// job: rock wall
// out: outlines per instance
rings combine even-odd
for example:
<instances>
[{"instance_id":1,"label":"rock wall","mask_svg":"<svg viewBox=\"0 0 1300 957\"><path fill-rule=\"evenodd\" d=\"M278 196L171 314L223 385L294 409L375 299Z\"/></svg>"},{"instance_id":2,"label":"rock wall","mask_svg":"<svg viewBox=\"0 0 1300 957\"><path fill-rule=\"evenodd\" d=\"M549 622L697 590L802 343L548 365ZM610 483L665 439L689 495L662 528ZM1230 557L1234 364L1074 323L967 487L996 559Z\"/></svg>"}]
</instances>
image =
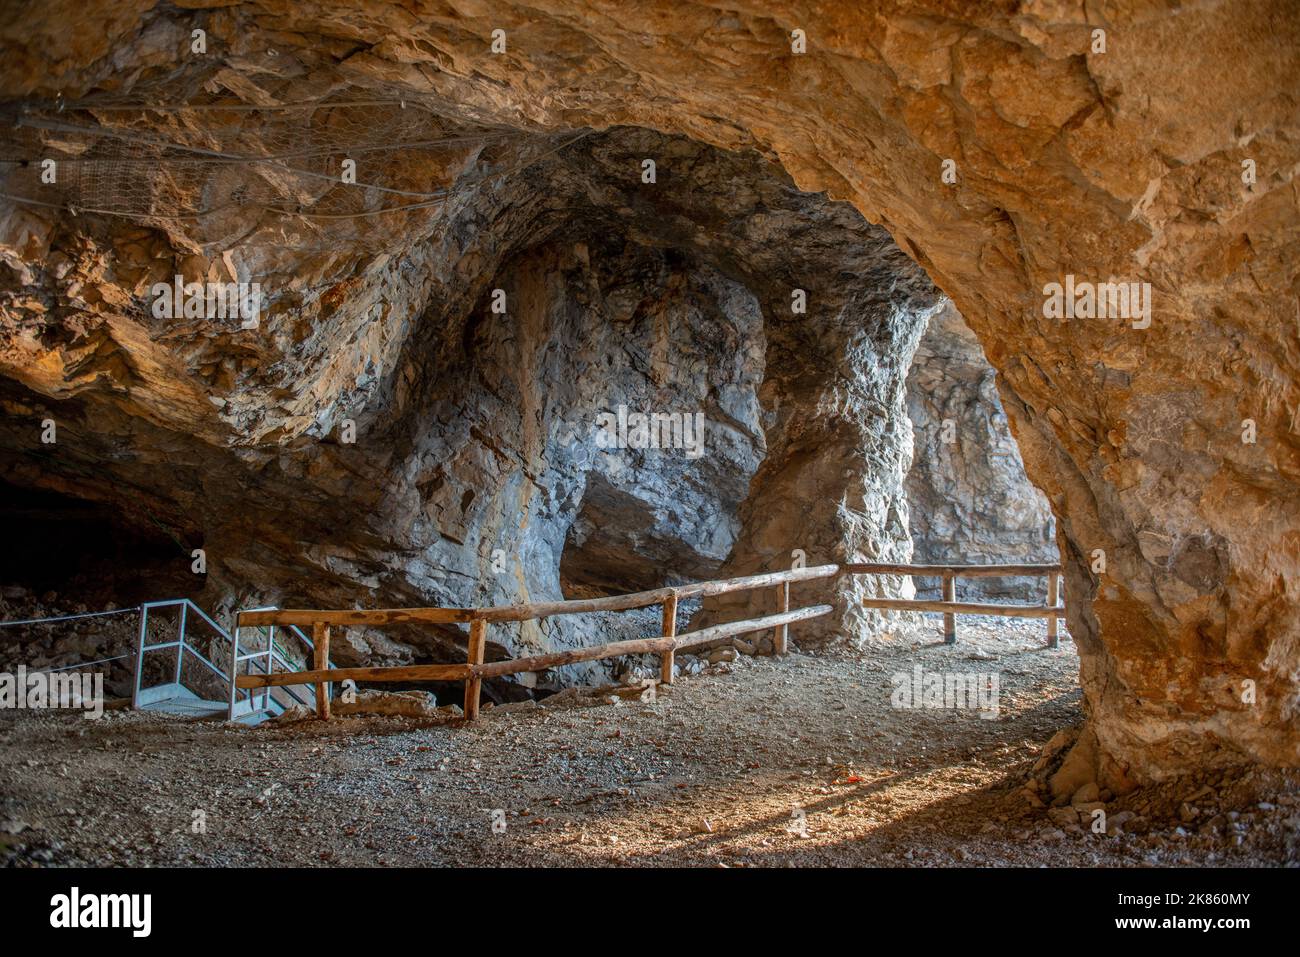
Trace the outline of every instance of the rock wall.
<instances>
[{"instance_id":1,"label":"rock wall","mask_svg":"<svg viewBox=\"0 0 1300 957\"><path fill-rule=\"evenodd\" d=\"M948 293L984 346L1029 474L1055 511L1090 722L1073 753L1115 789L1193 766L1246 760L1295 765L1298 751L1300 512L1296 313L1300 10L1283 0L1182 4L1119 1L1101 9L1049 3L951 5L920 0L864 9L843 4L763 2L723 11L702 3L568 0L429 8L372 0L345 9L280 0L126 4L91 1L78 5L75 31L61 7L29 3L0 25L0 90L12 97L229 97L264 105L348 92L393 93L480 121L533 130L636 125L778 158L801 189L851 201ZM286 306L284 346L298 351L288 387L222 389L232 379L267 377L257 348L162 347L136 322L84 323L85 308L61 309L56 322L5 321L3 371L32 394L85 406L87 389L98 389L108 410L99 426L142 436L169 423L224 450L203 468L190 448L176 453L172 520L184 528L201 487L205 505L224 493L205 479L239 452L268 472L301 470L282 453L324 407L313 387L346 382L389 380L415 281L427 281L396 237L418 236L429 206L382 223L331 229L325 261L302 257L276 228L311 236L319 225L292 204L264 211L275 224L226 223L241 252L310 288L328 275L343 291ZM5 210L5 259L20 279L12 295L46 310L55 294L44 274L68 275L67 224L46 224L27 207ZM1063 318L1043 310L1052 283L1149 283L1152 320ZM120 309L121 293L90 275L73 280L86 305ZM491 249L463 265L465 293L476 300L493 263ZM419 191L442 180L420 164L403 164L387 182ZM149 485L124 466L115 495L138 505ZM208 54L190 57L186 40L196 25L207 29ZM62 474L66 488L95 498L93 476ZM9 394L8 421L37 412ZM225 507L258 513L235 488ZM153 126L184 126L184 115L163 114ZM491 52L492 31L505 30L505 52ZM144 240L119 231L124 255ZM791 48L793 30L807 37L806 53ZM344 556L337 571L365 580Z\"/></svg>"},{"instance_id":2,"label":"rock wall","mask_svg":"<svg viewBox=\"0 0 1300 957\"><path fill-rule=\"evenodd\" d=\"M258 330L237 330L219 320L155 320L143 293L173 272L208 277L225 262L177 250L178 236L101 219L66 225L31 216L44 247L12 275L4 312L15 350L71 329L60 386L47 396L30 376L6 379L5 475L12 483L81 499L111 501L139 525L160 524L176 538L178 567L201 545L209 567L203 593L209 605L357 606L502 604L644 588L719 574L736 554L783 567L796 547L817 559L856 553L865 541L891 555L908 546L905 523L887 507L848 513L838 487L899 504L908 431L901 401L902 371L938 295L919 269L848 205L797 191L780 170L759 158L633 128L562 143L527 135L463 166L443 215L401 253L357 259L351 232L335 244L309 245L302 267L281 271L296 247L239 248L239 273L262 277L272 304ZM658 621L647 614L567 617L492 629L488 656L518 655L644 635ZM340 662L463 660L464 631L450 628L349 630L335 644ZM683 415L700 428L683 448L604 447L603 415ZM859 637L858 612L845 597L822 634ZM819 491L807 501L776 482L756 496L761 465ZM761 545L744 544L742 505L768 520ZM548 683L589 680L611 664L595 663L542 677ZM660 156L661 189L637 175L644 155ZM48 418L58 423L58 442L41 450L36 426ZM790 296L800 282L808 305L796 314ZM511 171L488 182L485 170Z\"/></svg>"},{"instance_id":3,"label":"rock wall","mask_svg":"<svg viewBox=\"0 0 1300 957\"><path fill-rule=\"evenodd\" d=\"M914 562L989 564L1058 561L1054 519L1047 501L1028 479L995 386L995 371L989 366L979 343L951 303L931 318L907 376L907 410L914 427L913 458L906 484ZM957 596L973 599L1045 601L1045 581L1040 578L958 579ZM919 595L940 598L941 584L938 578L921 578L915 583Z\"/></svg>"}]
</instances>

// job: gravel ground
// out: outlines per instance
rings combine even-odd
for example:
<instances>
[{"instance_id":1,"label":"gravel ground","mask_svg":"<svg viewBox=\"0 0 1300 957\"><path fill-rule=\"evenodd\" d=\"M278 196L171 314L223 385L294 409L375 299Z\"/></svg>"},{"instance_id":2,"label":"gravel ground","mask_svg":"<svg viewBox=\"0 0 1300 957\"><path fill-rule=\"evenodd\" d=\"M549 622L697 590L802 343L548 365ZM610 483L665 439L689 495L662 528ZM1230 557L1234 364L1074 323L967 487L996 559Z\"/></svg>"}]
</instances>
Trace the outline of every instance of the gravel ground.
<instances>
[{"instance_id":1,"label":"gravel ground","mask_svg":"<svg viewBox=\"0 0 1300 957\"><path fill-rule=\"evenodd\" d=\"M1107 814L1129 817L1108 836L1072 824L1067 810L1036 807L1023 787L1043 745L1058 731L1081 720L1076 651L1066 635L1057 651L1043 648L1042 623L961 619L958 646L938 645L933 621L924 631L904 631L888 649L859 657L794 655L782 659L742 658L660 689L654 700L593 707L517 705L486 710L478 723L378 716L272 724L255 729L119 710L93 722L69 712L7 712L0 715L0 859L12 866L506 865L903 866L988 865L1276 865L1296 862L1300 786L1295 775L1230 770L1138 791L1107 803ZM997 673L1001 685L996 720L962 709L893 708L894 673L910 675L917 664L927 671Z\"/></svg>"}]
</instances>

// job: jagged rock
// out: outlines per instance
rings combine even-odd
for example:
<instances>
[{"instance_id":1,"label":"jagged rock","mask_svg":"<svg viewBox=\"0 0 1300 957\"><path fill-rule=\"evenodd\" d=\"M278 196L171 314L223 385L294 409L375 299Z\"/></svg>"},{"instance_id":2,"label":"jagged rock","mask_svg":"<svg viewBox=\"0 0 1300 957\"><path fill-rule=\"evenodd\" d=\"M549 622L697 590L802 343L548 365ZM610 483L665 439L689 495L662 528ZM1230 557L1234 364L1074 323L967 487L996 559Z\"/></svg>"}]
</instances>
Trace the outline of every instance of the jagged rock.
<instances>
[{"instance_id":1,"label":"jagged rock","mask_svg":"<svg viewBox=\"0 0 1300 957\"><path fill-rule=\"evenodd\" d=\"M512 713L532 710L538 707L538 701L531 699L527 699L522 701L506 703L506 704L495 705L491 710L493 714Z\"/></svg>"},{"instance_id":2,"label":"jagged rock","mask_svg":"<svg viewBox=\"0 0 1300 957\"><path fill-rule=\"evenodd\" d=\"M1130 811L1125 810L1109 815L1107 819L1107 828L1108 834L1122 833L1130 821L1136 820L1137 815Z\"/></svg>"},{"instance_id":3,"label":"jagged rock","mask_svg":"<svg viewBox=\"0 0 1300 957\"><path fill-rule=\"evenodd\" d=\"M547 708L560 708L589 706L591 702L580 693L579 689L570 686L542 700L541 705Z\"/></svg>"},{"instance_id":4,"label":"jagged rock","mask_svg":"<svg viewBox=\"0 0 1300 957\"><path fill-rule=\"evenodd\" d=\"M355 714L374 714L413 717L433 717L441 713L435 697L432 693L417 691L405 691L393 692L370 690L356 691L354 700L350 702L337 699L331 703L332 714L343 716Z\"/></svg>"},{"instance_id":5,"label":"jagged rock","mask_svg":"<svg viewBox=\"0 0 1300 957\"><path fill-rule=\"evenodd\" d=\"M1097 802L1100 796L1100 791L1095 782L1088 782L1075 791L1071 797L1070 803L1076 807Z\"/></svg>"},{"instance_id":6,"label":"jagged rock","mask_svg":"<svg viewBox=\"0 0 1300 957\"><path fill-rule=\"evenodd\" d=\"M301 704L295 704L287 707L284 711L267 720L272 724L291 724L313 719L317 716L313 709Z\"/></svg>"},{"instance_id":7,"label":"jagged rock","mask_svg":"<svg viewBox=\"0 0 1300 957\"><path fill-rule=\"evenodd\" d=\"M938 295L915 267L849 207L795 191L781 172L761 160L637 129L598 134L488 191L468 187L432 237L411 252L420 282L368 270L364 295L294 282L279 298L265 336L241 345L255 351L248 376L196 382L174 367L158 372L170 385L214 389L226 404L213 434L193 429L186 440L143 426L123 452L68 424L69 453L48 470L14 476L41 485L86 456L114 461L124 491L150 486L149 514L172 522L178 536L206 543L209 591L219 597L256 589L259 603L351 606L362 591L373 604L489 604L628 590L735 571L747 550L738 541L742 503L768 518L784 515L785 485L758 494L760 462L779 469L790 461L820 488L855 482L901 503L901 375ZM646 616L603 616L494 627L491 641L512 655L642 635ZM904 526L886 517L847 521L832 495L788 528L791 545L845 555L862 534L877 536L869 549L910 547ZM340 663L397 663L414 655L460 660L456 629L350 630L335 640ZM600 417L622 411L699 416L699 448L605 448ZM319 364L377 308L415 314L421 320L375 329L363 344L369 355L353 373ZM176 441L189 441L198 473L221 474L230 487L197 497L189 489L203 477L153 470L154 457ZM671 193L647 194L627 172L647 153L668 154L689 174L675 176ZM839 616L818 626L829 637L859 641L862 612L846 593L820 588L838 604ZM111 228L66 254L85 271L113 274ZM187 341L198 367L230 346L215 324L167 342ZM791 274L807 289L816 306L802 322L787 322ZM310 354L287 353L289 327L306 321L312 329ZM115 407L89 403L86 414L111 435ZM585 663L552 678L587 681L607 666ZM725 210L761 203L767 217L720 220ZM332 424L355 415L359 439L343 444ZM862 460L861 430L872 432L880 457ZM466 255L484 260L470 285L459 269ZM891 402L889 417L866 415L876 394ZM317 403L310 415L288 417L294 402ZM505 313L492 312L492 287L504 291ZM829 428L816 456L799 452ZM268 450L277 448L280 468L262 469ZM333 297L326 322L317 296ZM845 418L845 401L861 412Z\"/></svg>"},{"instance_id":8,"label":"jagged rock","mask_svg":"<svg viewBox=\"0 0 1300 957\"><path fill-rule=\"evenodd\" d=\"M1096 744L1091 732L1085 729L1080 735L1060 765L1047 781L1054 804L1068 803L1073 795L1080 792L1091 793L1090 785L1094 785L1097 766Z\"/></svg>"},{"instance_id":9,"label":"jagged rock","mask_svg":"<svg viewBox=\"0 0 1300 957\"><path fill-rule=\"evenodd\" d=\"M1077 811L1070 807L1049 808L1048 813L1049 818L1059 827L1066 828L1079 825L1079 815Z\"/></svg>"},{"instance_id":10,"label":"jagged rock","mask_svg":"<svg viewBox=\"0 0 1300 957\"><path fill-rule=\"evenodd\" d=\"M1067 728L1056 732L1043 748L1031 771L1031 779L1030 784L1040 791L1047 775L1054 772L1079 737L1079 728Z\"/></svg>"},{"instance_id":11,"label":"jagged rock","mask_svg":"<svg viewBox=\"0 0 1300 957\"><path fill-rule=\"evenodd\" d=\"M1086 826L1092 825L1094 811L1106 811L1106 805L1102 802L1096 801L1094 802L1082 802L1071 805L1071 809L1077 812L1081 822Z\"/></svg>"},{"instance_id":12,"label":"jagged rock","mask_svg":"<svg viewBox=\"0 0 1300 957\"><path fill-rule=\"evenodd\" d=\"M1294 581L1299 569L1294 315L1299 11L1294 4L1107 5L1104 19L1076 4L846 6L764 2L735 12L678 0L605 7L586 0L429 9L371 0L329 10L278 0L228 6L86 2L72 25L60 5L28 5L6 29L0 84L5 96L75 102L92 94L146 103L208 97L268 104L383 92L418 110L379 107L314 128L368 135L372 181L419 193L461 183L448 200L393 215L324 222L297 211L320 202L352 210L381 196L291 174L258 175L242 165L194 182L174 172L141 185L112 176L62 182L54 202L84 206L79 216L9 203L0 208L1 474L9 485L101 502L211 554L220 596L298 596L325 604L446 602L559 595L561 557L586 484L553 439L568 411L597 407L581 380L626 347L643 396L695 396L735 444L730 467L700 481L694 509L665 516L655 489L600 489L589 514L644 517L617 548L634 575L670 554L710 564L731 540L721 572L788 566L797 547L811 560L908 557L902 378L932 294L899 258L910 257L949 295L983 345L1027 470L1055 511L1089 720L1079 756L1114 791L1194 766L1247 760L1294 765L1299 734L1293 712L1300 625ZM670 317L750 313L763 312L765 371L753 404L737 376L658 378ZM230 268L277 284L259 332L152 322L138 291L178 270L191 280ZM1152 283L1152 324L1046 316L1046 286L1071 277ZM766 191L748 177L701 180L708 203L680 205L708 144L782 162L803 199L779 176ZM170 215L211 194L233 203L202 220L134 223L87 212L77 190L122 184L108 200ZM856 608L857 584L806 589L838 612L799 637L867 641L879 619ZM160 110L138 119L70 110L61 120L126 124L137 148L159 129L206 144L222 125ZM440 134L468 129L522 133L508 143L469 140L411 162L392 135L418 119ZM357 658L449 657L459 638L445 629L433 638L357 636ZM639 189L640 142L620 156L615 124L661 129L659 194ZM577 626L551 623L497 636L498 651L567 646L586 637ZM854 221L822 246L837 198L849 201L896 242ZM574 566L586 578L612 548L593 519L582 536L590 559ZM582 126L603 129L561 160L540 156ZM252 152L276 148L256 116L235 136ZM195 24L207 28L212 56L177 56ZM505 288L516 310L509 325L485 310L492 288ZM61 423L57 454L36 455L42 419ZM699 518L717 537L673 539L673 521ZM35 165L6 172L6 194L27 186ZM788 312L794 285L811 292L807 317ZM499 27L511 37L507 53L493 57L486 38ZM336 440L343 419L360 426L355 446ZM808 32L807 53L791 51L795 26ZM490 572L495 551L508 557L499 581ZM744 354L743 327L724 352Z\"/></svg>"}]
</instances>

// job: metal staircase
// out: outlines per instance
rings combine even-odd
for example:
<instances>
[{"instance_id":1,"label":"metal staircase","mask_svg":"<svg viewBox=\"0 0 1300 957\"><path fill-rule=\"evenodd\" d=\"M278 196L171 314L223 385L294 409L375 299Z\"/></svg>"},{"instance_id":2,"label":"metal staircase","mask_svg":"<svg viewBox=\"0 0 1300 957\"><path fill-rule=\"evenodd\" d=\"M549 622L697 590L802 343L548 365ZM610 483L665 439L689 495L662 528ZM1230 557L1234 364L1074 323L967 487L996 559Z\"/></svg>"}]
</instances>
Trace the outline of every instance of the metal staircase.
<instances>
[{"instance_id":1,"label":"metal staircase","mask_svg":"<svg viewBox=\"0 0 1300 957\"><path fill-rule=\"evenodd\" d=\"M176 599L142 604L131 707L196 717L226 717L252 726L284 712L295 704L314 707L314 687L309 685L283 685L254 691L235 687L234 675L303 670L277 637L277 626L244 629L243 644L239 626L230 634L189 599ZM308 661L315 648L309 638L296 626L279 626L279 636L287 635L303 643ZM146 656L174 649L175 666L149 667L154 660ZM171 615L175 615L175 638L150 642L150 631L169 630ZM215 665L212 658L229 660L229 672ZM210 655L204 655L195 645L206 638ZM155 683L145 687L146 673L153 675Z\"/></svg>"}]
</instances>

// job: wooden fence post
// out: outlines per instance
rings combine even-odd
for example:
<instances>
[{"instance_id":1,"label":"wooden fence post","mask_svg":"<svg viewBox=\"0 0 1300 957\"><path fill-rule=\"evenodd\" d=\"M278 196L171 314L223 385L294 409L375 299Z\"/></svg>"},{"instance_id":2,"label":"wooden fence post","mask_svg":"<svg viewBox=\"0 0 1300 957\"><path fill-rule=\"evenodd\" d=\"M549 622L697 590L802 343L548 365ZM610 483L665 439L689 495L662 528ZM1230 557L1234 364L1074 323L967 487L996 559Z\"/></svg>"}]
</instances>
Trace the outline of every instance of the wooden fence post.
<instances>
[{"instance_id":1,"label":"wooden fence post","mask_svg":"<svg viewBox=\"0 0 1300 957\"><path fill-rule=\"evenodd\" d=\"M1057 573L1048 574L1047 592L1047 605L1051 608L1055 608L1059 602L1059 579ZM1054 614L1047 619L1047 648L1055 648L1059 647L1058 626L1058 618Z\"/></svg>"},{"instance_id":2,"label":"wooden fence post","mask_svg":"<svg viewBox=\"0 0 1300 957\"><path fill-rule=\"evenodd\" d=\"M955 613L944 612L944 644L956 644ZM943 575L943 601L948 602L955 602L956 598L955 591L955 576L949 573Z\"/></svg>"},{"instance_id":3,"label":"wooden fence post","mask_svg":"<svg viewBox=\"0 0 1300 957\"><path fill-rule=\"evenodd\" d=\"M774 627L773 644L773 652L774 656L786 655L787 645L788 625L782 624ZM789 593L790 589L789 582L785 582L776 586L777 614L789 611Z\"/></svg>"},{"instance_id":4,"label":"wooden fence post","mask_svg":"<svg viewBox=\"0 0 1300 957\"><path fill-rule=\"evenodd\" d=\"M316 623L312 625L313 657L314 670L328 670L330 634L330 626L326 623ZM315 685L317 717L321 719L328 720L330 716L329 683L319 680Z\"/></svg>"},{"instance_id":5,"label":"wooden fence post","mask_svg":"<svg viewBox=\"0 0 1300 957\"><path fill-rule=\"evenodd\" d=\"M662 637L676 637L676 629L677 595L672 592L663 603L662 616ZM674 676L675 650L669 649L661 654L660 658L661 670L660 683L672 685Z\"/></svg>"},{"instance_id":6,"label":"wooden fence post","mask_svg":"<svg viewBox=\"0 0 1300 957\"><path fill-rule=\"evenodd\" d=\"M468 647L468 662L470 666L482 665L484 658L487 621L482 619L475 619L470 624ZM465 691L463 713L466 720L474 720L478 717L482 681L478 675L471 675L465 682Z\"/></svg>"}]
</instances>

